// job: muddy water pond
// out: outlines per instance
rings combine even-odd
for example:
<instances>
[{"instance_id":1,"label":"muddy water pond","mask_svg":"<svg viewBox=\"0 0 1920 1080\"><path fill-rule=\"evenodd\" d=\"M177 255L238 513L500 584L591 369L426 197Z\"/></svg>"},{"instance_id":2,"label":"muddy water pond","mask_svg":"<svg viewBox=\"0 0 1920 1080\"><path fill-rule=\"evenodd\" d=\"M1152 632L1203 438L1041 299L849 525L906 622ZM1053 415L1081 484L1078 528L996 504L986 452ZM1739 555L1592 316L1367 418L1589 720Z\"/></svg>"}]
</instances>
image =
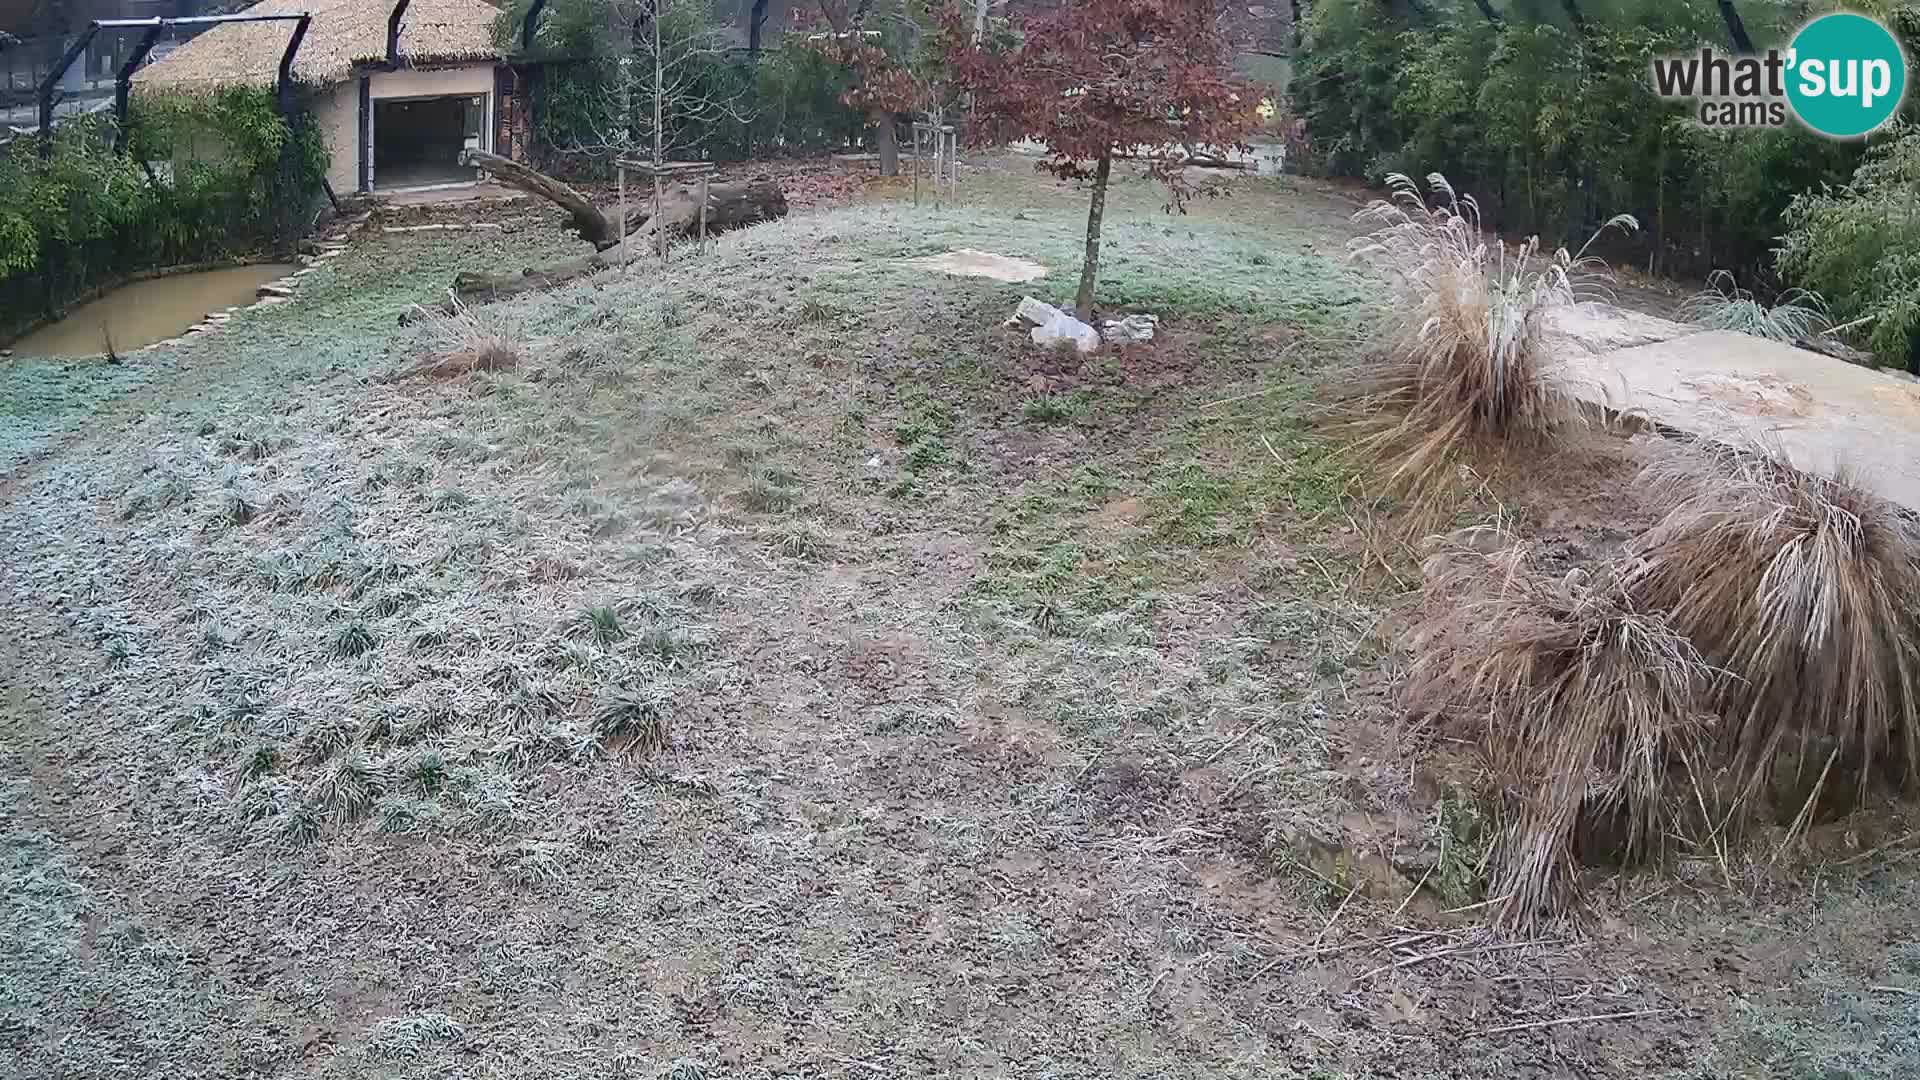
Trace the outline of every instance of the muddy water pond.
<instances>
[{"instance_id":1,"label":"muddy water pond","mask_svg":"<svg viewBox=\"0 0 1920 1080\"><path fill-rule=\"evenodd\" d=\"M180 334L212 312L253 302L259 286L289 274L295 267L282 264L260 264L170 275L129 283L75 309L59 321L31 333L9 346L17 357L78 358L103 354L109 336L116 351L124 353Z\"/></svg>"}]
</instances>

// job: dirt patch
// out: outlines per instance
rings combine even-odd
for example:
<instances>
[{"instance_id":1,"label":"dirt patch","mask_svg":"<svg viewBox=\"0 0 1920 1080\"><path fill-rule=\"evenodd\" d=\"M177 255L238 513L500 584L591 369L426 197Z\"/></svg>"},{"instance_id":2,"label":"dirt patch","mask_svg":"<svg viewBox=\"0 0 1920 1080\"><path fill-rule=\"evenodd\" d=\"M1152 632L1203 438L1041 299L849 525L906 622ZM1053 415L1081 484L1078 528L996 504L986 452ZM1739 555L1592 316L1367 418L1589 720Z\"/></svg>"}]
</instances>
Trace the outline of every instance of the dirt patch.
<instances>
[{"instance_id":1,"label":"dirt patch","mask_svg":"<svg viewBox=\"0 0 1920 1080\"><path fill-rule=\"evenodd\" d=\"M1804 386L1775 376L1711 374L1681 381L1682 385L1736 412L1757 417L1806 417L1814 407L1814 396Z\"/></svg>"},{"instance_id":2,"label":"dirt patch","mask_svg":"<svg viewBox=\"0 0 1920 1080\"><path fill-rule=\"evenodd\" d=\"M961 249L941 254L905 260L902 265L958 276L986 278L1009 283L1022 283L1040 278L1048 272L1047 267L1031 260L971 249Z\"/></svg>"},{"instance_id":3,"label":"dirt patch","mask_svg":"<svg viewBox=\"0 0 1920 1080\"><path fill-rule=\"evenodd\" d=\"M1900 386L1898 387L1878 387L1873 390L1875 398L1887 403L1892 410L1908 416L1920 416L1920 389Z\"/></svg>"}]
</instances>

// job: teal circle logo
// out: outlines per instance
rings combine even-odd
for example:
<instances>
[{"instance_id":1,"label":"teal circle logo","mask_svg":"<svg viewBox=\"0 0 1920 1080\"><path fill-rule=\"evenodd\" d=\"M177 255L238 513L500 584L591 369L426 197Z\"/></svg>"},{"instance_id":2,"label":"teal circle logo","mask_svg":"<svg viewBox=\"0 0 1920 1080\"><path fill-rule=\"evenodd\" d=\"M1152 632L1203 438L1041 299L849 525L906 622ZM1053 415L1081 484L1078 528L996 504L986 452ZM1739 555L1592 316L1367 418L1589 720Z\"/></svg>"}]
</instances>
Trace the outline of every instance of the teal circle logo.
<instances>
[{"instance_id":1,"label":"teal circle logo","mask_svg":"<svg viewBox=\"0 0 1920 1080\"><path fill-rule=\"evenodd\" d=\"M1892 118L1904 97L1908 72L1906 59L1896 37L1880 22L1859 14L1835 13L1811 20L1793 39L1787 61L1787 97L1795 113L1812 131L1836 138L1853 138L1869 134Z\"/></svg>"}]
</instances>

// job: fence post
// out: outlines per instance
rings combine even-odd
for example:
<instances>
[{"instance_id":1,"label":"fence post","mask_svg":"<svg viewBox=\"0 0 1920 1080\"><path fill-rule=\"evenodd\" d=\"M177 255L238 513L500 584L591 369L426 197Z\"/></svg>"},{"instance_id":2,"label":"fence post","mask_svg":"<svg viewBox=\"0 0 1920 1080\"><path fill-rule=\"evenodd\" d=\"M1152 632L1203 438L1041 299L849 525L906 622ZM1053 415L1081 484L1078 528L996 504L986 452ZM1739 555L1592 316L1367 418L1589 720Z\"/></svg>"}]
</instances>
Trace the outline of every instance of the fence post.
<instances>
[{"instance_id":1,"label":"fence post","mask_svg":"<svg viewBox=\"0 0 1920 1080\"><path fill-rule=\"evenodd\" d=\"M114 139L114 149L116 153L125 152L128 144L128 133L127 129L130 98L130 80L156 43L165 25L163 21L156 18L153 24L142 37L134 50L117 72L115 88L115 115L116 127Z\"/></svg>"},{"instance_id":2,"label":"fence post","mask_svg":"<svg viewBox=\"0 0 1920 1080\"><path fill-rule=\"evenodd\" d=\"M85 31L74 40L39 85L38 91L40 150L42 157L51 157L53 145L53 93L58 83L75 60L84 53L98 32L99 24L95 22L89 24Z\"/></svg>"}]
</instances>

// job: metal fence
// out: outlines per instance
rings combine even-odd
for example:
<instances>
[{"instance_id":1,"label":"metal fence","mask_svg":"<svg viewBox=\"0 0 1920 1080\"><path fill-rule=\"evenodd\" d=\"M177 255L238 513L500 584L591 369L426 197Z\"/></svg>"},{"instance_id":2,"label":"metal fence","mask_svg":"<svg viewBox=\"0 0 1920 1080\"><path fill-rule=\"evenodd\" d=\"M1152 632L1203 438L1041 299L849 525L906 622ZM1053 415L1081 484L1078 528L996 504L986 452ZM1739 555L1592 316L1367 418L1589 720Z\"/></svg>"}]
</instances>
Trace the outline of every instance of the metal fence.
<instances>
[{"instance_id":1,"label":"metal fence","mask_svg":"<svg viewBox=\"0 0 1920 1080\"><path fill-rule=\"evenodd\" d=\"M0 44L0 124L26 129L37 128L36 94L40 85L77 35L19 38ZM113 100L116 74L139 42L139 32L98 33L83 55L72 64L57 87L57 116L87 111ZM206 28L197 26L173 28L156 44L147 61L156 60Z\"/></svg>"}]
</instances>

